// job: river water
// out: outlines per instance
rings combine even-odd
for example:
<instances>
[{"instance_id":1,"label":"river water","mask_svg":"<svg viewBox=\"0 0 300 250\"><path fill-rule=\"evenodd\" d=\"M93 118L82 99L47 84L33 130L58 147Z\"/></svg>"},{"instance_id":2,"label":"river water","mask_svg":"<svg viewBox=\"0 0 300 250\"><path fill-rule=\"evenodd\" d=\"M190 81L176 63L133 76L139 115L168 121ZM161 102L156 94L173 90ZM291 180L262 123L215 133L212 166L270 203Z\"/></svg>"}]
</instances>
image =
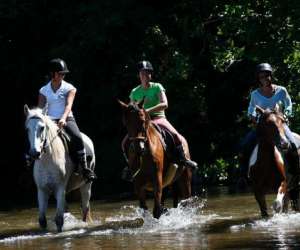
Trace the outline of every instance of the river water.
<instances>
[{"instance_id":1,"label":"river water","mask_svg":"<svg viewBox=\"0 0 300 250\"><path fill-rule=\"evenodd\" d=\"M268 219L261 219L257 205L252 194L248 193L231 194L225 190L216 194L207 193L201 197L193 197L182 204L176 209L172 208L158 220L154 219L150 212L144 212L137 207L137 200L116 202L92 201L92 209L93 223L87 224L80 221L80 209L78 203L69 204L69 212L65 214L65 223L62 233L56 233L53 220L55 211L52 205L49 209L47 214L48 222L48 231L42 231L38 228L37 215L37 208L19 209L7 212L0 212L0 250L18 249L27 250L37 249L50 250L61 249L65 250L70 249L86 250L103 249L109 250L116 249L155 250L160 249L280 249L300 249L300 213L290 212L286 214L274 214ZM275 196L268 195L269 208ZM152 208L152 200L148 199L149 208ZM171 200L167 200L167 206L171 208Z\"/></svg>"}]
</instances>

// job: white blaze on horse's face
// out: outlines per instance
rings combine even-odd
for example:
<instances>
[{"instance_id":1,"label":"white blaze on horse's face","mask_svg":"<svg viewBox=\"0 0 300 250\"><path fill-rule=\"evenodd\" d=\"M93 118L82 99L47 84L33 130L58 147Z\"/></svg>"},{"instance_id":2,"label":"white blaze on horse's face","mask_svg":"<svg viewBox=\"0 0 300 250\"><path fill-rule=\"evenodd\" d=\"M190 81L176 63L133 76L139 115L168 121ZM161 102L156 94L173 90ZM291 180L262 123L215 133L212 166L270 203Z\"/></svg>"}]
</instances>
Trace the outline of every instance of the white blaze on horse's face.
<instances>
[{"instance_id":1,"label":"white blaze on horse's face","mask_svg":"<svg viewBox=\"0 0 300 250\"><path fill-rule=\"evenodd\" d=\"M41 154L44 146L45 145L46 135L45 123L40 118L36 117L32 117L27 120L26 126L28 137L30 147L29 154L35 159L41 158Z\"/></svg>"}]
</instances>

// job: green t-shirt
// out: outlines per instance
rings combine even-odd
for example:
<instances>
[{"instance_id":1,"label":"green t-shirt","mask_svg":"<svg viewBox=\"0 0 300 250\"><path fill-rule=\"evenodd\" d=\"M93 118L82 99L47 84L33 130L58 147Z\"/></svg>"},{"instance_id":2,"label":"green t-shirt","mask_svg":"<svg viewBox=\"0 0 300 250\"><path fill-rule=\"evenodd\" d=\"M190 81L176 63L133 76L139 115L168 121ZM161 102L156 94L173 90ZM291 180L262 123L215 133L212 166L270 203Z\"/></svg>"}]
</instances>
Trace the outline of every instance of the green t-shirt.
<instances>
[{"instance_id":1,"label":"green t-shirt","mask_svg":"<svg viewBox=\"0 0 300 250\"><path fill-rule=\"evenodd\" d=\"M160 83L150 82L150 86L147 88L143 88L142 84L138 86L133 89L130 94L130 99L133 101L138 102L142 100L145 96L144 104L144 108L147 109L152 107L160 103L159 97L159 93L165 90L163 86ZM165 113L162 109L162 111L154 112L150 113L151 116L165 117Z\"/></svg>"}]
</instances>

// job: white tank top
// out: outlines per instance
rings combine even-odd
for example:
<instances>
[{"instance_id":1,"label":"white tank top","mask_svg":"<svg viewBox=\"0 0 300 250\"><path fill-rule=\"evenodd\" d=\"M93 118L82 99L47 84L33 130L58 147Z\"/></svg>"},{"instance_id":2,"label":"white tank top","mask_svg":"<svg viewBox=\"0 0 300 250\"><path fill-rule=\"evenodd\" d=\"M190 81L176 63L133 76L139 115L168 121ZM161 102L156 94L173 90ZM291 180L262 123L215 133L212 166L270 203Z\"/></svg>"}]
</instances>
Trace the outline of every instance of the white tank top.
<instances>
[{"instance_id":1,"label":"white tank top","mask_svg":"<svg viewBox=\"0 0 300 250\"><path fill-rule=\"evenodd\" d=\"M60 88L55 92L53 90L51 86L51 81L45 85L40 89L39 93L45 96L46 98L47 103L46 103L48 111L47 111L48 116L52 119L60 119L62 116L64 112L66 103L67 96L69 92L70 91L76 89L73 85L63 80L62 81ZM72 110L68 116L73 116Z\"/></svg>"}]
</instances>

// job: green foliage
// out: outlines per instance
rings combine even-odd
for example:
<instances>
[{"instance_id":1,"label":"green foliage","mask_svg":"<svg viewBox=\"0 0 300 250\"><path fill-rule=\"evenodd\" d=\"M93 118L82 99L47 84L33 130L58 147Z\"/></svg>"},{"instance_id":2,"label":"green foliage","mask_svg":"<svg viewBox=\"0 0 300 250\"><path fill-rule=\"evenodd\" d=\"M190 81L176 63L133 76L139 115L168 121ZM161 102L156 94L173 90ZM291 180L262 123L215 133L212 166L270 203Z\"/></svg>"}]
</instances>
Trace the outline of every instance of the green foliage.
<instances>
[{"instance_id":1,"label":"green foliage","mask_svg":"<svg viewBox=\"0 0 300 250\"><path fill-rule=\"evenodd\" d=\"M198 174L204 179L206 184L211 185L225 184L228 180L228 171L230 166L229 162L228 162L222 158L218 158L220 159L216 159L212 164L205 165L207 164L202 165L200 169Z\"/></svg>"},{"instance_id":2,"label":"green foliage","mask_svg":"<svg viewBox=\"0 0 300 250\"><path fill-rule=\"evenodd\" d=\"M0 4L1 28L0 41L2 45L0 51L2 58L0 67L4 72L2 81L16 87L19 111L25 102L35 106L39 87L44 84L45 66L49 58L61 57L66 60L71 71L66 80L75 84L78 89L74 109L80 128L95 140L98 170L106 181L95 183L96 192L103 190L118 192L123 188L118 175L123 166L122 156L119 145L126 131L121 122L121 113L115 99L128 100L129 91L138 84L136 62L146 58L152 62L155 69L153 76L155 81L161 82L166 88L169 104L167 115L172 124L188 139L193 158L203 167L202 174L209 184L226 183L231 182L234 177L231 173L236 167L236 145L247 130L248 125L245 116L250 90L254 88L253 74L255 63L268 62L276 69L275 73L278 83L286 86L294 103L294 116L291 121L291 126L295 132L300 133L300 35L299 31L300 19L300 2L296 0L223 1L211 0L162 1L158 2L129 0L103 1L38 1L22 0L21 2L9 1ZM22 111L16 113L21 114L18 120L19 130L23 131ZM113 179L115 186L107 188Z\"/></svg>"}]
</instances>

